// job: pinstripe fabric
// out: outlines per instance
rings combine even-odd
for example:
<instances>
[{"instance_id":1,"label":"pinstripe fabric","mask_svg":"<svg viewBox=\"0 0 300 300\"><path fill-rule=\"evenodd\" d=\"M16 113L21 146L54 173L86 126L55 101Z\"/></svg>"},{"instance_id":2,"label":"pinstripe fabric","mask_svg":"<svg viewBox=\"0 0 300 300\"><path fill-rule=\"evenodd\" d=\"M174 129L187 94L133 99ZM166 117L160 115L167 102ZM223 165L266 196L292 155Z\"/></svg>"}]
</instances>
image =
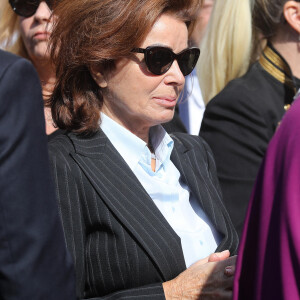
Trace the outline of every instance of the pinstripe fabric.
<instances>
[{"instance_id":1,"label":"pinstripe fabric","mask_svg":"<svg viewBox=\"0 0 300 300\"><path fill-rule=\"evenodd\" d=\"M211 150L204 140L199 140L198 137L179 133L171 135L175 142L175 146L171 158L183 177L185 182L190 188L192 192L200 202L201 206L213 223L215 227L224 237L216 250L217 251L221 251L228 248L232 254L236 254L238 243L238 237L231 221L228 213L222 201L222 196L216 172L216 167Z\"/></svg>"},{"instance_id":2,"label":"pinstripe fabric","mask_svg":"<svg viewBox=\"0 0 300 300\"><path fill-rule=\"evenodd\" d=\"M77 277L77 295L82 299L97 297L97 299L164 299L163 291L161 283L174 278L186 268L179 238L165 219L123 159L112 145L101 129L94 137L81 137L71 133L59 136L49 144L51 162L67 245L74 258ZM207 145L199 137L177 134L172 136L175 142L175 146L171 158L181 173L186 183L199 200L204 210L211 219L216 228L225 236L218 249L219 250L230 248L232 254L236 252L238 239L227 213L222 203L213 160Z\"/></svg>"}]
</instances>

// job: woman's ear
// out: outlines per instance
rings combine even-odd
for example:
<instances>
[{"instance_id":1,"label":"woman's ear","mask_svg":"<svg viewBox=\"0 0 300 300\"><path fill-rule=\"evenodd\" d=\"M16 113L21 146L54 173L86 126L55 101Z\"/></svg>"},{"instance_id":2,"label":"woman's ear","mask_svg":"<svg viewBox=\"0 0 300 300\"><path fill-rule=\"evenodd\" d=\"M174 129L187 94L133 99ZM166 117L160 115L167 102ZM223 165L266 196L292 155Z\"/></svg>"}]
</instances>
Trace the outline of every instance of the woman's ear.
<instances>
[{"instance_id":1,"label":"woman's ear","mask_svg":"<svg viewBox=\"0 0 300 300\"><path fill-rule=\"evenodd\" d=\"M108 84L104 76L100 70L101 69L97 66L94 65L90 67L90 72L93 78L98 85L98 86L102 88L106 88Z\"/></svg>"},{"instance_id":2,"label":"woman's ear","mask_svg":"<svg viewBox=\"0 0 300 300\"><path fill-rule=\"evenodd\" d=\"M289 25L299 34L300 34L300 2L294 1L287 1L284 6L283 11L284 16Z\"/></svg>"}]
</instances>

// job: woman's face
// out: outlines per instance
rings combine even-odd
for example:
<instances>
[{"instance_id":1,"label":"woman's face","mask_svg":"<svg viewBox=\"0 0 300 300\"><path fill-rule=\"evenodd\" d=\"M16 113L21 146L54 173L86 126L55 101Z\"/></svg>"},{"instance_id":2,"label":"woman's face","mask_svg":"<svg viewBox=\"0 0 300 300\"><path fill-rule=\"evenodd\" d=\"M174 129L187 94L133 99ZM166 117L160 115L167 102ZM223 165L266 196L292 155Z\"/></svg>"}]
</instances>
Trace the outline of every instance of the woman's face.
<instances>
[{"instance_id":1,"label":"woman's face","mask_svg":"<svg viewBox=\"0 0 300 300\"><path fill-rule=\"evenodd\" d=\"M175 106L184 85L185 79L175 59L169 70L163 75L154 75L148 71L144 61L144 54L140 53L133 53L131 58L126 59L122 59L116 62L116 69L105 76L103 80L96 80L100 87L104 88L103 93L104 103L102 111L123 126L133 132L146 130L155 125L169 121L173 118ZM170 47L175 54L187 48L188 33L186 24L172 15L163 14L156 22L144 41L139 47L144 48L155 45Z\"/></svg>"},{"instance_id":2,"label":"woman's face","mask_svg":"<svg viewBox=\"0 0 300 300\"><path fill-rule=\"evenodd\" d=\"M27 18L23 17L19 17L20 23L20 32L27 51L31 59L34 63L41 61L48 61L49 55L47 49L49 37L52 30L52 26L51 11L47 5L45 1L41 1L36 12L33 16Z\"/></svg>"}]
</instances>

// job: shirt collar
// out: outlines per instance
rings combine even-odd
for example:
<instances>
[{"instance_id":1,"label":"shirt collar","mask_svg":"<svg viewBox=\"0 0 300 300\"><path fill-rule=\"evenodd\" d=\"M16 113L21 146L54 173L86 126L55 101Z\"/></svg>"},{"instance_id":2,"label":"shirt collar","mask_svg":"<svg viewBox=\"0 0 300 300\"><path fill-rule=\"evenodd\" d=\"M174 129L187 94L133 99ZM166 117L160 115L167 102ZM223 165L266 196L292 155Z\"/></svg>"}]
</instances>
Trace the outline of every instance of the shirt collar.
<instances>
[{"instance_id":1,"label":"shirt collar","mask_svg":"<svg viewBox=\"0 0 300 300\"><path fill-rule=\"evenodd\" d=\"M110 141L126 162L133 171L146 152L148 156L147 162L151 163L151 155L146 143L141 139L119 124L101 112L101 122L100 127L109 139ZM174 144L173 140L171 138L161 125L157 125L150 129L150 139L157 159L163 164L167 164L170 159L171 154Z\"/></svg>"},{"instance_id":2,"label":"shirt collar","mask_svg":"<svg viewBox=\"0 0 300 300\"><path fill-rule=\"evenodd\" d=\"M153 126L150 130L150 137L152 145L154 149L157 160L159 160L162 164L166 166L166 165L170 160L171 153L173 149L174 145L174 141L172 139L161 125Z\"/></svg>"}]
</instances>

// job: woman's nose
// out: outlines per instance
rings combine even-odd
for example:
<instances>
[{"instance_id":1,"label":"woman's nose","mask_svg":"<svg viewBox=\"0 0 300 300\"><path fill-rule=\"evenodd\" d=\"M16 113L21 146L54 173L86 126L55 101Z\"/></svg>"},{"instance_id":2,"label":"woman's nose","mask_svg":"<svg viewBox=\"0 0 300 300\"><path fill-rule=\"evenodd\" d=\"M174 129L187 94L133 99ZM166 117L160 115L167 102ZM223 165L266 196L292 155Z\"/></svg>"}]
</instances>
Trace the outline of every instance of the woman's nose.
<instances>
[{"instance_id":1,"label":"woman's nose","mask_svg":"<svg viewBox=\"0 0 300 300\"><path fill-rule=\"evenodd\" d=\"M165 78L167 84L172 84L177 86L184 85L185 81L185 78L178 64L177 59L176 61L175 59L170 68L167 72Z\"/></svg>"},{"instance_id":2,"label":"woman's nose","mask_svg":"<svg viewBox=\"0 0 300 300\"><path fill-rule=\"evenodd\" d=\"M40 21L49 21L51 17L52 12L45 1L41 1L36 11L34 16L35 18L36 19Z\"/></svg>"}]
</instances>

